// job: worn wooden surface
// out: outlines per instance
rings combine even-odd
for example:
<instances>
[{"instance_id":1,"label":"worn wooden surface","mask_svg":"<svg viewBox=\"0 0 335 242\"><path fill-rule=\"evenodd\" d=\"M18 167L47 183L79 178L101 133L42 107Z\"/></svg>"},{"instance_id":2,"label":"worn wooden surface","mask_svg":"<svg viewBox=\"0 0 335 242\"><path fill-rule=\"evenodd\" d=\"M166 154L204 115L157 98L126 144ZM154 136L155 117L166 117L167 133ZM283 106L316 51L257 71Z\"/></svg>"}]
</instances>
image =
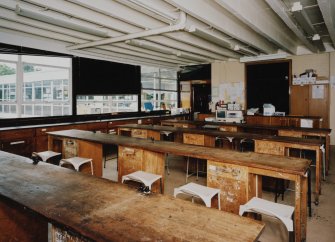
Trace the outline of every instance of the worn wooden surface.
<instances>
[{"instance_id":1,"label":"worn wooden surface","mask_svg":"<svg viewBox=\"0 0 335 242\"><path fill-rule=\"evenodd\" d=\"M237 214L239 213L239 206L246 203L248 200L248 168L242 166L238 166L229 164L223 164L218 162L208 161L207 166L207 186L212 187L219 188L221 191L220 197L221 205L222 210L231 212Z\"/></svg>"},{"instance_id":2,"label":"worn wooden surface","mask_svg":"<svg viewBox=\"0 0 335 242\"><path fill-rule=\"evenodd\" d=\"M322 140L305 138L294 136L296 137L284 136L276 136L260 134L251 133L243 132L231 132L227 131L209 130L205 129L187 128L178 128L166 126L150 125L126 124L127 125L118 126L119 129L124 129L126 128L132 130L142 130L163 131L167 131L175 133L181 133L196 134L201 135L199 134L215 137L232 137L238 139L243 139L245 138L257 140L267 140L271 141L291 143L295 143L303 145L317 145L321 146L323 144Z\"/></svg>"},{"instance_id":3,"label":"worn wooden surface","mask_svg":"<svg viewBox=\"0 0 335 242\"><path fill-rule=\"evenodd\" d=\"M154 141L143 139L112 135L100 133L93 133L88 131L74 130L66 130L64 131L49 132L50 139L65 138L73 138L104 144L113 144L128 147L138 148L159 153L169 153L177 155L196 158L240 165L251 167L256 167L270 170L286 172L299 175L304 175L309 167L310 161L306 159L300 159L292 157L286 157L263 154L259 154L252 152L245 152L243 153L234 151L217 149L217 148L206 147L163 141Z\"/></svg>"},{"instance_id":4,"label":"worn wooden surface","mask_svg":"<svg viewBox=\"0 0 335 242\"><path fill-rule=\"evenodd\" d=\"M83 237L97 241L233 241L256 241L264 227L262 223L232 214L208 208L179 199L160 195L145 196L124 185L117 184L107 180L87 175L49 164L41 163L37 165L32 165L29 159L3 152L0 152L0 190L1 200L5 197L16 202L37 213L56 226L61 227ZM1 230L8 228L7 224L0 219ZM40 230L32 230L29 234L40 234Z\"/></svg>"}]
</instances>

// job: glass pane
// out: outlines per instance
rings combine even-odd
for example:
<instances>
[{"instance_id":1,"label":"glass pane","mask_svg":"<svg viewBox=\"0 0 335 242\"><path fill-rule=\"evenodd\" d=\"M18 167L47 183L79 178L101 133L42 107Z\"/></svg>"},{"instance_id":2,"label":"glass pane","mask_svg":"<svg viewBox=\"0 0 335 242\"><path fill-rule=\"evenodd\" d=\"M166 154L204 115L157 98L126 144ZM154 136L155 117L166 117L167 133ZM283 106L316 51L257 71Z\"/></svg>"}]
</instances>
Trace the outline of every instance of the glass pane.
<instances>
[{"instance_id":1,"label":"glass pane","mask_svg":"<svg viewBox=\"0 0 335 242\"><path fill-rule=\"evenodd\" d=\"M177 72L176 70L168 69L160 69L160 77L163 78L177 80Z\"/></svg>"},{"instance_id":2,"label":"glass pane","mask_svg":"<svg viewBox=\"0 0 335 242\"><path fill-rule=\"evenodd\" d=\"M159 79L155 78L142 78L144 77L141 78L142 88L149 89L160 89L159 84Z\"/></svg>"},{"instance_id":3,"label":"glass pane","mask_svg":"<svg viewBox=\"0 0 335 242\"><path fill-rule=\"evenodd\" d=\"M177 91L177 82L176 80L162 79L161 82L161 88L159 89L166 90L170 90Z\"/></svg>"},{"instance_id":4,"label":"glass pane","mask_svg":"<svg viewBox=\"0 0 335 242\"><path fill-rule=\"evenodd\" d=\"M141 73L142 77L158 77L159 75L159 68L155 67L143 66L141 66Z\"/></svg>"},{"instance_id":5,"label":"glass pane","mask_svg":"<svg viewBox=\"0 0 335 242\"><path fill-rule=\"evenodd\" d=\"M69 76L69 69L60 68L56 67L47 67L39 65L29 64L25 63L23 66L23 81L24 89L23 87L24 97L23 104L28 103L26 102L37 104L35 103L39 103L42 105L35 105L33 111L33 116L51 116L70 115L69 111L72 109L67 109L67 113L63 113L63 105L70 106L69 89L70 89L69 84L70 83ZM53 63L52 61L48 62L43 58L48 64Z\"/></svg>"},{"instance_id":6,"label":"glass pane","mask_svg":"<svg viewBox=\"0 0 335 242\"><path fill-rule=\"evenodd\" d=\"M71 67L71 58L55 57L37 56L22 55L22 61L28 63L43 65L47 65L61 67L67 67L67 68Z\"/></svg>"},{"instance_id":7,"label":"glass pane","mask_svg":"<svg viewBox=\"0 0 335 242\"><path fill-rule=\"evenodd\" d=\"M0 59L3 60L14 61L18 61L18 55L12 54L0 54Z\"/></svg>"},{"instance_id":8,"label":"glass pane","mask_svg":"<svg viewBox=\"0 0 335 242\"><path fill-rule=\"evenodd\" d=\"M138 108L138 100L137 95L112 95L108 96L77 96L77 115L84 114L98 114L102 113L123 112L136 112Z\"/></svg>"}]
</instances>

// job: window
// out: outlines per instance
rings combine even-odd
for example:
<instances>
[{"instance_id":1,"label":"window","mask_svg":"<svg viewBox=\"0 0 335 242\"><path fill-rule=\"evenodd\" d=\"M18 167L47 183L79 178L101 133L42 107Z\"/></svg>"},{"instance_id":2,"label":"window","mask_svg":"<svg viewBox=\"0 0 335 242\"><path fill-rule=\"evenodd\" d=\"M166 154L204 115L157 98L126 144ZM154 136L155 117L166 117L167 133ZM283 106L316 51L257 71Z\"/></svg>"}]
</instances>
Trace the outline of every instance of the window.
<instances>
[{"instance_id":1,"label":"window","mask_svg":"<svg viewBox=\"0 0 335 242\"><path fill-rule=\"evenodd\" d=\"M177 107L177 73L175 70L167 69L153 67L141 66L141 81L142 85L141 106L142 112L152 108L154 110L163 110L167 109L170 110Z\"/></svg>"},{"instance_id":2,"label":"window","mask_svg":"<svg viewBox=\"0 0 335 242\"><path fill-rule=\"evenodd\" d=\"M71 59L67 58L21 55L23 56L0 54L0 118L40 117L49 116L62 116L71 114L71 63Z\"/></svg>"},{"instance_id":3,"label":"window","mask_svg":"<svg viewBox=\"0 0 335 242\"><path fill-rule=\"evenodd\" d=\"M126 112L138 112L138 95L117 95L99 96L77 95L77 115L84 114L98 114L105 113Z\"/></svg>"}]
</instances>

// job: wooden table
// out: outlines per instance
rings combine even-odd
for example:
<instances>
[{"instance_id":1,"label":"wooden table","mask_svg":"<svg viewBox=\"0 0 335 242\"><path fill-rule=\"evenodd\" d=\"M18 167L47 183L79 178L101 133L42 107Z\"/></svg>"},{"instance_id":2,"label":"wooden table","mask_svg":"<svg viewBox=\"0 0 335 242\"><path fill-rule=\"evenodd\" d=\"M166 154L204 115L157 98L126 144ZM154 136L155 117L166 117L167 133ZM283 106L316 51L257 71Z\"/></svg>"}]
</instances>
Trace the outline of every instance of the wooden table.
<instances>
[{"instance_id":1,"label":"wooden table","mask_svg":"<svg viewBox=\"0 0 335 242\"><path fill-rule=\"evenodd\" d=\"M214 129L223 131L236 132L259 133L273 135L281 136L300 137L316 137L324 140L325 147L325 151L326 175L328 175L329 166L330 162L329 156L330 146L330 137L331 129L325 128L312 128L292 127L278 126L262 125L258 125L243 123L233 123L213 122L197 121L183 120L169 119L167 120L162 120L160 124L165 126L180 127L185 127L183 128L194 127L203 129L207 128L210 129Z\"/></svg>"},{"instance_id":2,"label":"wooden table","mask_svg":"<svg viewBox=\"0 0 335 242\"><path fill-rule=\"evenodd\" d=\"M233 214L212 209L168 196L156 194L145 196L124 185L118 184L110 181L41 162L37 165L33 165L30 159L0 151L0 241L48 241L48 222L53 225L52 237L65 237L74 241L205 241L257 241L264 227L263 223Z\"/></svg>"},{"instance_id":3,"label":"wooden table","mask_svg":"<svg viewBox=\"0 0 335 242\"><path fill-rule=\"evenodd\" d=\"M255 196L261 196L261 176L263 175L286 179L295 182L295 227L296 241L300 241L306 238L307 212L307 179L306 174L310 164L310 160L275 155L259 154L251 152L245 153L208 147L197 146L164 141L158 141L113 135L94 133L86 131L74 130L68 130L49 133L49 149L57 148L57 146L53 146L55 140L71 139L89 142L93 144L115 144L119 146L119 157L118 161L119 173L119 178L123 175L140 169L146 171L162 175L164 180L164 169L165 165L164 160L165 154L170 154L207 160L208 167L207 186L221 189L221 206L223 210L237 213L240 204L244 204L250 199Z\"/></svg>"},{"instance_id":4,"label":"wooden table","mask_svg":"<svg viewBox=\"0 0 335 242\"><path fill-rule=\"evenodd\" d=\"M244 132L229 132L213 130L208 130L192 128L180 128L168 126L149 125L128 124L117 126L118 134L121 134L125 131L130 133L131 137L144 138L153 138L156 140L160 140L160 134L165 131L172 132L175 136L175 141L183 143L211 147L215 147L215 140L223 137L227 137L232 140L235 139L239 140L246 139L254 140L255 144L255 152L277 155L288 156L289 149L298 149L315 151L316 157L315 195L315 204L319 204L319 195L321 192L321 170L324 151L323 143L321 140L295 137L273 136L269 135L248 133Z\"/></svg>"}]
</instances>

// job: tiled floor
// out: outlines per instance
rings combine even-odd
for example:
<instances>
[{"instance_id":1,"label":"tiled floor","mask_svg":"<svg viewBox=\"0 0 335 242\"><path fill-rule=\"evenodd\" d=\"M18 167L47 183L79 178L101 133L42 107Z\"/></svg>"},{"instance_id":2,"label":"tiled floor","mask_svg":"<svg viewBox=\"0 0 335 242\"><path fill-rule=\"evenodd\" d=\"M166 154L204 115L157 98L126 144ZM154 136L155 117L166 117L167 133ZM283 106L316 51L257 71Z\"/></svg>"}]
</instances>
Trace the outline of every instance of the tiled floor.
<instances>
[{"instance_id":1,"label":"tiled floor","mask_svg":"<svg viewBox=\"0 0 335 242\"><path fill-rule=\"evenodd\" d=\"M335 147L332 147L331 154L331 170L330 170L326 180L322 182L322 194L320 197L320 202L319 206L312 205L312 217L308 218L307 229L307 242L331 242L335 241L335 167ZM169 165L170 175L168 175L166 171L165 186L165 195L172 196L174 188L185 184L185 172L183 168L186 161L183 157L173 156L169 156ZM265 242L269 241L272 242L288 241L287 232L284 226L277 220L269 217L263 217L263 221L267 224L264 231L258 241ZM115 158L107 161L106 167L103 175L105 178L117 181L117 163ZM278 202L293 205L294 203L294 192L286 191L284 201L278 198ZM206 177L199 177L198 182L194 176L193 176L189 178L189 182L195 182L201 184L206 185ZM273 193L267 192L263 192L263 198L273 201ZM187 199L191 201L190 197L181 196L181 199ZM202 203L198 199L197 203Z\"/></svg>"}]
</instances>

